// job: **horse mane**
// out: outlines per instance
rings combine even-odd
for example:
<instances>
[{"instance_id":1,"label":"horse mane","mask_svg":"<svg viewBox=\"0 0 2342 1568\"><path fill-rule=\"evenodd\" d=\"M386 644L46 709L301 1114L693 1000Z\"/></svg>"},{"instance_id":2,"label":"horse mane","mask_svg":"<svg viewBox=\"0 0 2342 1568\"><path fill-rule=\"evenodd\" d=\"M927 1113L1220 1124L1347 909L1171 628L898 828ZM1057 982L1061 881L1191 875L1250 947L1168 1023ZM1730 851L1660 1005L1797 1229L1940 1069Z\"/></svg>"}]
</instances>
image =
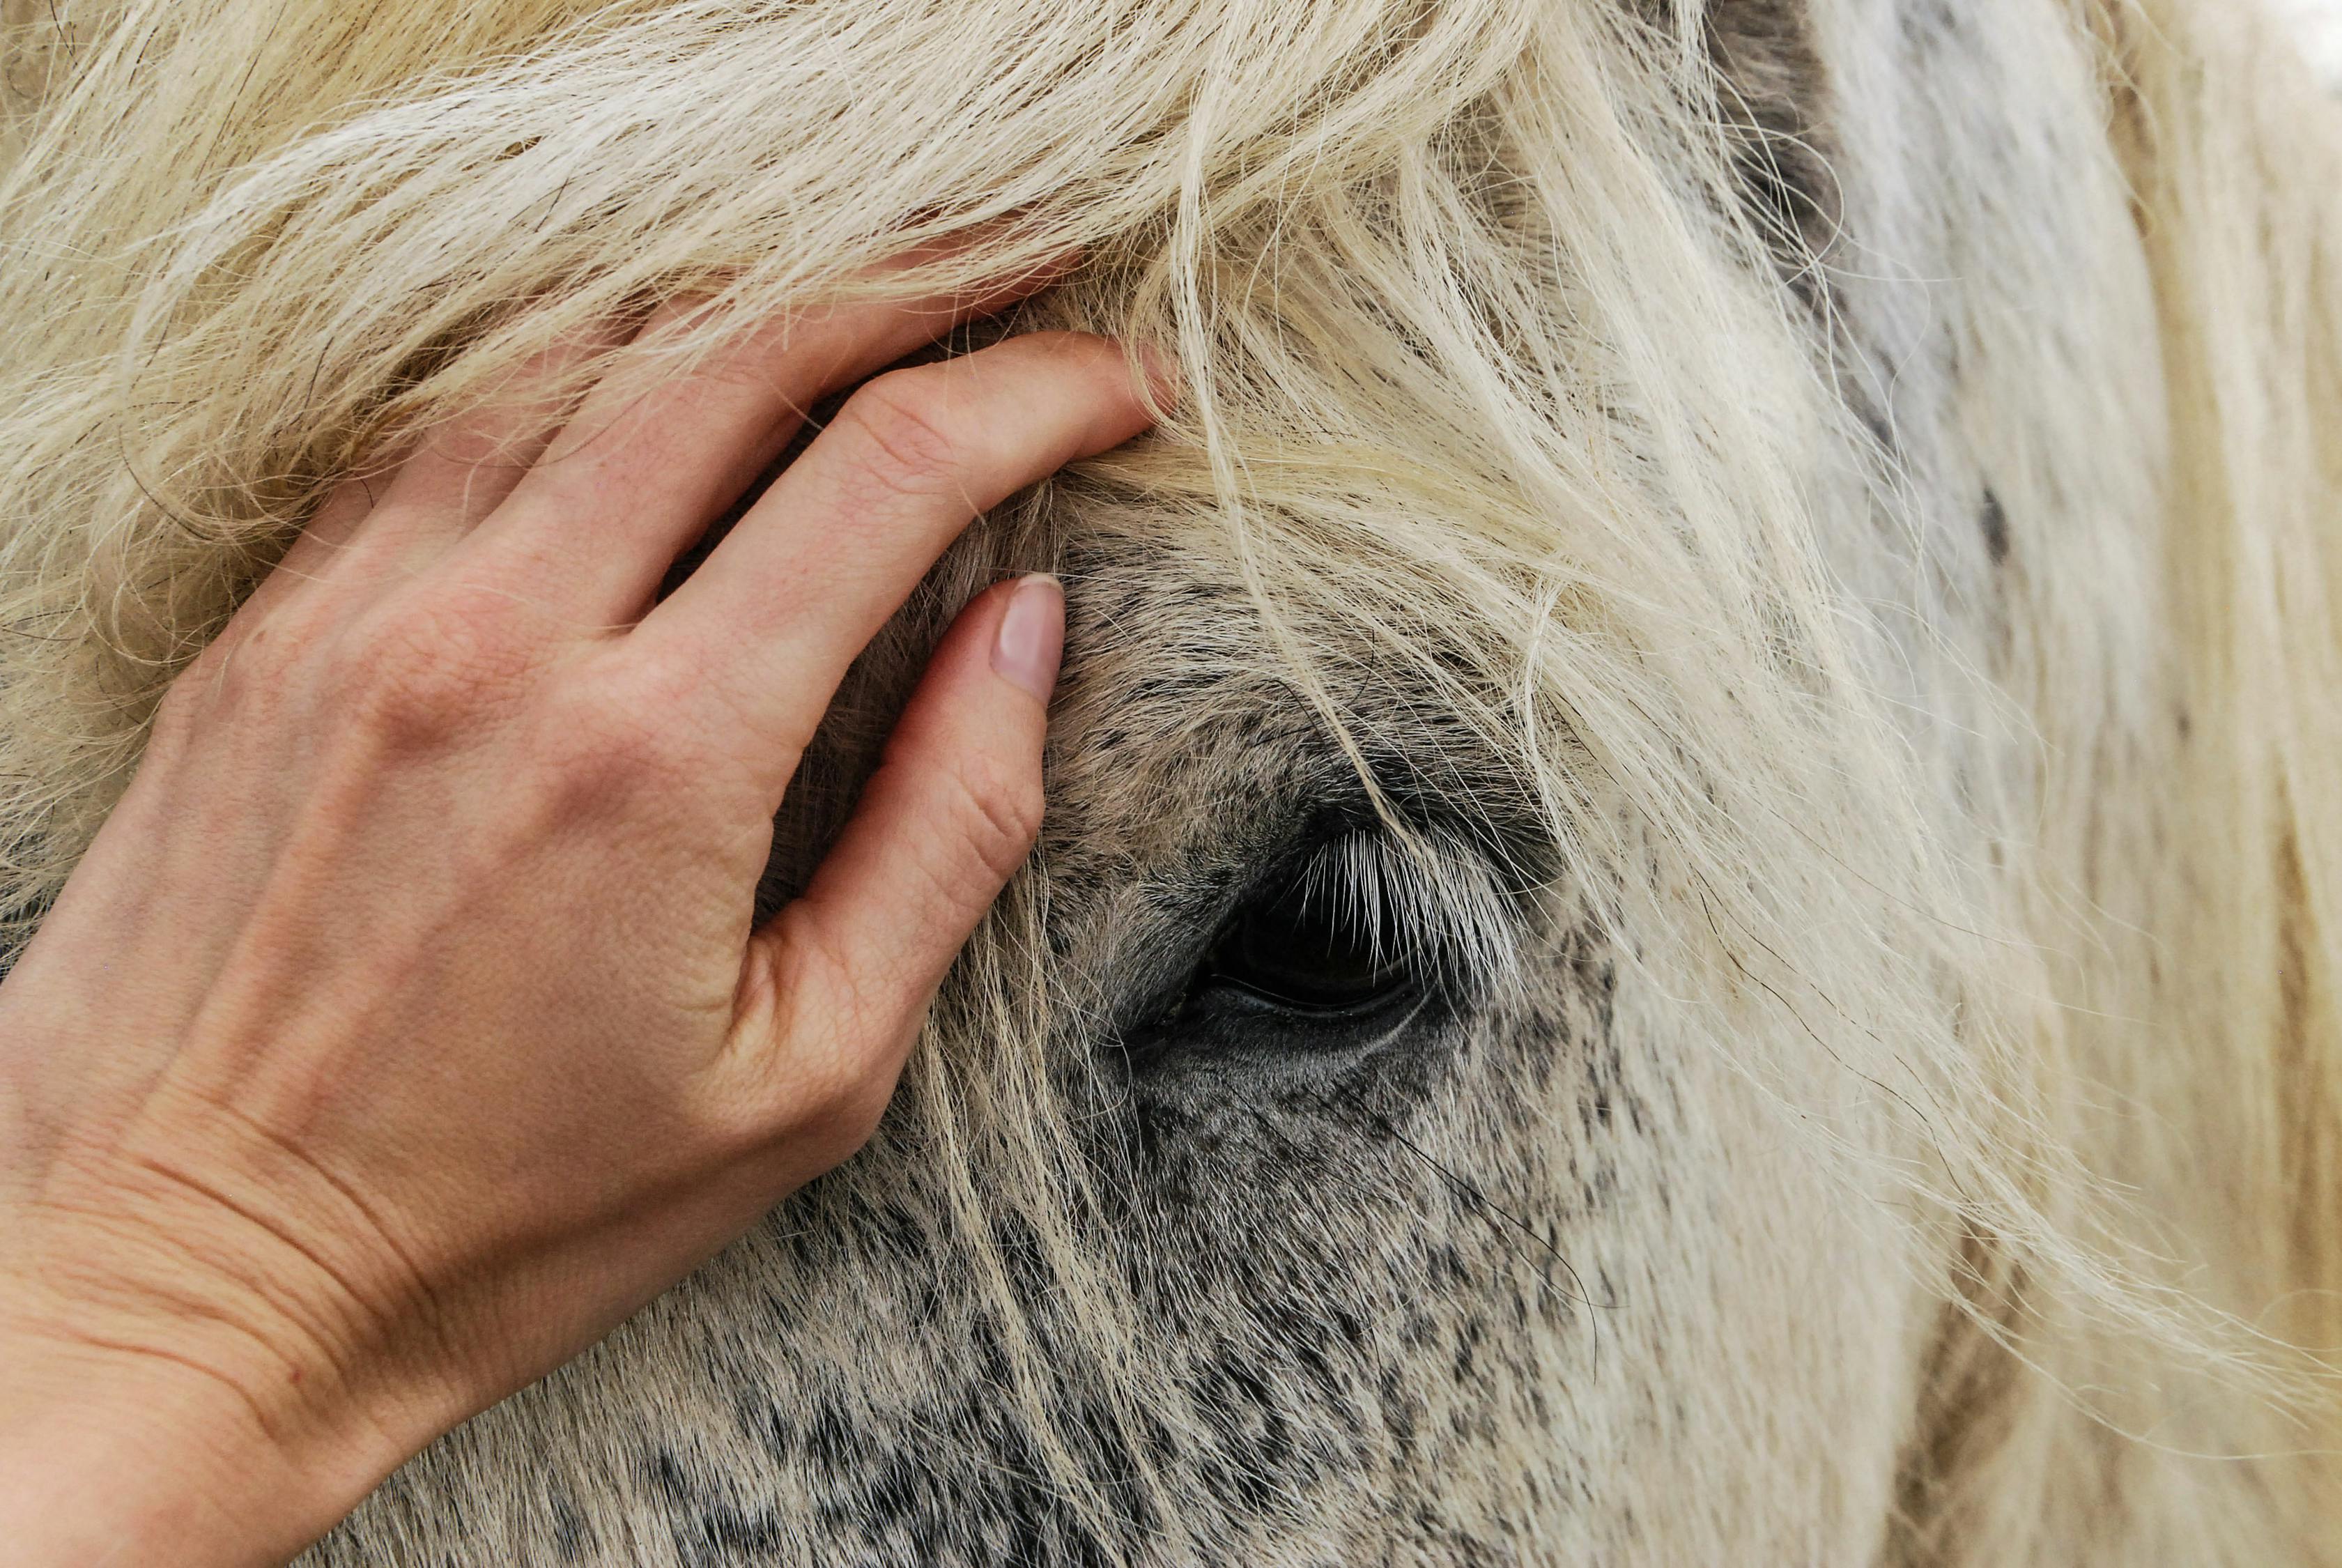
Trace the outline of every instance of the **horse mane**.
<instances>
[{"instance_id":1,"label":"horse mane","mask_svg":"<svg viewBox=\"0 0 2342 1568\"><path fill-rule=\"evenodd\" d=\"M1961 847L1975 825L1895 724L1891 651L1847 614L1819 541L1870 528L1816 473L1886 464L1817 362L1772 233L1739 200L1746 154L1690 6L1536 6L1499 0L1225 0L1070 7L907 0L754 7L716 0L354 6L345 0L9 0L0 147L0 920L29 931L134 769L154 704L337 481L365 472L580 323L689 292L758 315L822 294L925 294L1085 251L1079 274L1022 317L1170 347L1194 391L1157 439L1101 459L993 525L998 550L1047 558L1073 525L1203 538L1242 563L1266 661L1364 753L1337 673L1369 652L1416 678L1574 867L1648 868L1647 887L1570 872L1559 893L1634 942L1653 994L1705 999L1672 1022L1789 1109L1782 1126L1860 1191L1889 1186L1918 1211L1905 1264L1941 1283L1950 1314L1907 1472L1904 1556L1986 1562L2079 1538L2089 1507L2044 1492L2117 1428L2176 1499L2198 1496L2183 1459L2135 1439L2176 1407L2092 1408L2071 1391L2170 1364L2195 1429L2241 1452L2342 1447L2330 1370L2295 1347L2342 1347L2342 132L2270 31L2216 0L2073 0L2130 189L2160 330L2169 639L2187 731L2173 769L2117 778L2052 640L2027 655L2042 740L2082 753L2042 781L2052 845L2036 908L1986 885ZM1096 1214L1033 1041L1081 1008L1035 955L1046 859L974 943L906 1093L949 1158L1009 1168L938 1221L1013 1320L998 1252L1003 1206L1088 1316L1087 1357L1117 1412L1178 1410L1149 1374L1083 1228ZM2331 1459L2269 1462L2280 1524L2198 1509L2188 1543L2304 1541L2342 1516ZM2137 1213L2162 1214L2216 1279L2169 1277ZM1006 1332L1016 1397L1071 1372ZM2042 907L2080 900L2144 923L2137 942ZM874 280L872 262L975 233L962 250ZM1972 670L1946 652L1947 702L1984 714ZM2038 958L2090 925L2107 957ZM2052 627L2079 619L2070 586L2040 588ZM2142 1109L2118 1133L2091 1102L2104 1090ZM1947 1223L1967 1240L1950 1271L1930 1249ZM1072 1493L1090 1486L1069 1452L1050 1452Z\"/></svg>"},{"instance_id":2,"label":"horse mane","mask_svg":"<svg viewBox=\"0 0 2342 1568\"><path fill-rule=\"evenodd\" d=\"M2291 39L2257 9L2164 0L2108 0L2089 9L2106 49L2110 120L2130 187L2154 293L2169 442L2161 537L2177 712L2177 748L2145 809L2156 814L2142 869L2154 940L2127 1011L2150 1027L2080 1044L2076 1076L2136 1097L2137 1126L2086 1152L2095 1168L2147 1193L2141 1206L2165 1212L2215 1298L2272 1335L2329 1358L2342 1344L2342 107L2318 91ZM2291 1417L2226 1435L2233 1449L2287 1455L2263 1467L2259 1520L2206 1507L2188 1561L2342 1560L2342 1395L2331 1359L2319 1359ZM2185 1461L2135 1444L2129 1461L2157 1472L2139 1489L2201 1497ZM2217 1443L2217 1418L2179 1448Z\"/></svg>"},{"instance_id":3,"label":"horse mane","mask_svg":"<svg viewBox=\"0 0 2342 1568\"><path fill-rule=\"evenodd\" d=\"M2318 95L2278 30L2174 0L2127 0L2112 10L2120 136L2156 286L2173 445L2166 535L2177 598L2171 633L2184 675L2188 771L2173 781L2176 852L2168 868L2167 996L2234 1095L2233 1123L2207 1143L2230 1150L2270 1282L2300 1296L2299 1342L2342 1347L2342 725L2333 699L2342 687L2342 110Z\"/></svg>"}]
</instances>

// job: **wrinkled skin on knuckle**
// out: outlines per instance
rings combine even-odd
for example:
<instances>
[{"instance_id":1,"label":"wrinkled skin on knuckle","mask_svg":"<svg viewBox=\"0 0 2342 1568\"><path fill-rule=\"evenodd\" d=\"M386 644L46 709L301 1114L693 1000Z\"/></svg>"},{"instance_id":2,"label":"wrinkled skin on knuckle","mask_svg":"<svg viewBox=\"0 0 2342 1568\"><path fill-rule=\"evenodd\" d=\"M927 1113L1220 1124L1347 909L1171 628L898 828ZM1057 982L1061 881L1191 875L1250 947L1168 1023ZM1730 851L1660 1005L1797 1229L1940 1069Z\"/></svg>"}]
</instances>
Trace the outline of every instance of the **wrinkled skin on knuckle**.
<instances>
[{"instance_id":1,"label":"wrinkled skin on knuckle","mask_svg":"<svg viewBox=\"0 0 2342 1568\"><path fill-rule=\"evenodd\" d=\"M685 789L705 764L685 730L663 711L594 683L563 682L548 692L532 710L528 749L554 791L571 809L593 809L615 804L634 804L651 797Z\"/></svg>"},{"instance_id":2,"label":"wrinkled skin on knuckle","mask_svg":"<svg viewBox=\"0 0 2342 1568\"><path fill-rule=\"evenodd\" d=\"M508 597L491 590L440 589L399 596L361 620L332 651L325 680L333 708L344 722L393 742L443 743L497 721L530 689L545 658Z\"/></svg>"},{"instance_id":3,"label":"wrinkled skin on knuckle","mask_svg":"<svg viewBox=\"0 0 2342 1568\"><path fill-rule=\"evenodd\" d=\"M956 839L969 859L964 872L968 884L980 885L986 895L1013 876L1025 861L1039 832L1045 808L1043 786L1036 769L1016 769L998 758L964 757L954 765Z\"/></svg>"},{"instance_id":4,"label":"wrinkled skin on knuckle","mask_svg":"<svg viewBox=\"0 0 2342 1568\"><path fill-rule=\"evenodd\" d=\"M634 799L692 798L727 819L766 823L768 805L758 774L787 739L752 731L746 709L680 660L626 657L588 663L557 683L536 716L545 745L575 785Z\"/></svg>"},{"instance_id":5,"label":"wrinkled skin on knuckle","mask_svg":"<svg viewBox=\"0 0 2342 1568\"><path fill-rule=\"evenodd\" d=\"M839 417L851 431L858 457L856 482L876 493L874 498L923 498L955 487L964 448L964 437L955 432L945 402L947 382L938 367L917 367L889 372L867 383L846 402Z\"/></svg>"}]
</instances>

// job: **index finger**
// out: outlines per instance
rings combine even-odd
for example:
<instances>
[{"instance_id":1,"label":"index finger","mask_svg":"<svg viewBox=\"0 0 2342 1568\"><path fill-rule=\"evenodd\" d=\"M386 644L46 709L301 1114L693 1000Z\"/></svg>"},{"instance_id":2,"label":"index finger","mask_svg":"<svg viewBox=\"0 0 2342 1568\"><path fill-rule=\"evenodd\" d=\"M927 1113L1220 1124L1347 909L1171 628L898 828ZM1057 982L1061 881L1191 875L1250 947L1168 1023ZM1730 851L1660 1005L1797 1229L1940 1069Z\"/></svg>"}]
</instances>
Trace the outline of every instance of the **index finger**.
<instances>
[{"instance_id":1,"label":"index finger","mask_svg":"<svg viewBox=\"0 0 2342 1568\"><path fill-rule=\"evenodd\" d=\"M1120 346L1085 333L1040 332L1014 337L959 358L889 373L866 385L750 509L703 565L629 634L634 654L696 670L721 722L745 726L771 745L775 801L849 664L973 517L1069 463L1110 448L1146 429L1156 417Z\"/></svg>"},{"instance_id":2,"label":"index finger","mask_svg":"<svg viewBox=\"0 0 2342 1568\"><path fill-rule=\"evenodd\" d=\"M1022 273L956 293L809 307L775 320L746 324L691 374L672 377L655 352L596 387L472 536L473 562L493 562L527 581L531 592L588 621L608 624L639 614L678 555L783 451L813 404L975 317L990 314L1049 285L1076 259L1069 253ZM706 324L705 302L676 301L656 312L635 341L651 351ZM901 270L932 252L915 252L877 270Z\"/></svg>"}]
</instances>

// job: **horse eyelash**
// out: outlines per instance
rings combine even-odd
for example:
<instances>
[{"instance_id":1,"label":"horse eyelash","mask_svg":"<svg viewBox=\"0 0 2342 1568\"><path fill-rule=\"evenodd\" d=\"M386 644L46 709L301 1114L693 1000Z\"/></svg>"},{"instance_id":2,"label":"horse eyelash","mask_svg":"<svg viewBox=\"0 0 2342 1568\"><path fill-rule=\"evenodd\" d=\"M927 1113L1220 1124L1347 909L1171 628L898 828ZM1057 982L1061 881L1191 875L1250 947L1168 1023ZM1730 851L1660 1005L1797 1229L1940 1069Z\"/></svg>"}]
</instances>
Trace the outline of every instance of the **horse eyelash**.
<instances>
[{"instance_id":1,"label":"horse eyelash","mask_svg":"<svg viewBox=\"0 0 2342 1568\"><path fill-rule=\"evenodd\" d=\"M1338 900L1344 915L1364 928L1375 960L1398 958L1430 988L1464 999L1481 999L1505 989L1519 973L1519 945L1516 913L1484 858L1457 837L1436 829L1410 829L1403 834L1360 830L1333 839L1312 853L1296 876L1304 905L1320 897Z\"/></svg>"}]
</instances>

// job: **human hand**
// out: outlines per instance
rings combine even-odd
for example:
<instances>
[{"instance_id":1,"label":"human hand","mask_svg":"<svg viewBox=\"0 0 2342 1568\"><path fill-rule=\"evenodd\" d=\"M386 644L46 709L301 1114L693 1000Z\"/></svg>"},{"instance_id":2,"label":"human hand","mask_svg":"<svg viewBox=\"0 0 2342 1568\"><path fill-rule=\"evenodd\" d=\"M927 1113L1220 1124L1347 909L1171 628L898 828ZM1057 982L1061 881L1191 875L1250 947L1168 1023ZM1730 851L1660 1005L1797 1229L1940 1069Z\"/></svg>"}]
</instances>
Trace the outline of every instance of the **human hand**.
<instances>
[{"instance_id":1,"label":"human hand","mask_svg":"<svg viewBox=\"0 0 2342 1568\"><path fill-rule=\"evenodd\" d=\"M976 511L1150 423L1120 349L1096 337L1042 333L870 380L673 595L652 604L670 564L785 447L803 408L1031 285L980 301L856 306L743 330L705 370L662 385L608 379L565 423L527 387L424 443L377 496L346 486L165 699L140 770L0 993L0 1530L40 1561L263 1562L290 1555L433 1436L578 1352L869 1135L944 970L1030 845L1041 811L1040 750L1064 619L1053 581L1003 585L973 601L938 648L845 834L798 900L754 930L753 900L785 788L845 668ZM565 345L532 369L544 379L610 341ZM679 307L643 329L652 343L678 329Z\"/></svg>"}]
</instances>

